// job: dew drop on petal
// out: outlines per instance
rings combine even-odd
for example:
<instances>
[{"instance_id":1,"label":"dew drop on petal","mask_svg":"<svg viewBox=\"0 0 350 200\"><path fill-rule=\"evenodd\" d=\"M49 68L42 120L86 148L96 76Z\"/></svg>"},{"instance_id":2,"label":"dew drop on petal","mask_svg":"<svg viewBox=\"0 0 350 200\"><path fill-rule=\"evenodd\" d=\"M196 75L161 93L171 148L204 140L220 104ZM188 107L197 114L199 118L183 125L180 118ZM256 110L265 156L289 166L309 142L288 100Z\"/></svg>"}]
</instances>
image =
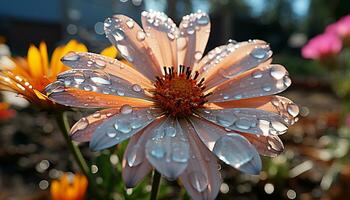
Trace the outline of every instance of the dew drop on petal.
<instances>
[{"instance_id":1,"label":"dew drop on petal","mask_svg":"<svg viewBox=\"0 0 350 200\"><path fill-rule=\"evenodd\" d=\"M93 89L93 87L89 85L84 85L83 88L85 91L92 91Z\"/></svg>"},{"instance_id":2,"label":"dew drop on petal","mask_svg":"<svg viewBox=\"0 0 350 200\"><path fill-rule=\"evenodd\" d=\"M128 28L132 29L134 26L134 21L131 19L129 19L126 23L126 24L128 27Z\"/></svg>"},{"instance_id":3,"label":"dew drop on petal","mask_svg":"<svg viewBox=\"0 0 350 200\"><path fill-rule=\"evenodd\" d=\"M158 145L156 146L153 148L152 148L151 152L150 152L152 156L158 159L160 159L164 157L165 155L165 151L163 147Z\"/></svg>"},{"instance_id":4,"label":"dew drop on petal","mask_svg":"<svg viewBox=\"0 0 350 200\"><path fill-rule=\"evenodd\" d=\"M165 135L172 137L175 137L176 135L176 129L174 127L170 126L166 127L165 126L164 131Z\"/></svg>"},{"instance_id":5,"label":"dew drop on petal","mask_svg":"<svg viewBox=\"0 0 350 200\"><path fill-rule=\"evenodd\" d=\"M74 78L73 78L76 83L79 84L80 84L85 81L85 78L83 73L79 72L78 72L74 74Z\"/></svg>"},{"instance_id":6,"label":"dew drop on petal","mask_svg":"<svg viewBox=\"0 0 350 200\"><path fill-rule=\"evenodd\" d=\"M290 115L294 117L296 117L299 113L299 109L297 105L293 104L289 104L287 107L287 110Z\"/></svg>"},{"instance_id":7,"label":"dew drop on petal","mask_svg":"<svg viewBox=\"0 0 350 200\"><path fill-rule=\"evenodd\" d=\"M127 104L125 105L123 105L120 109L120 113L124 114L128 114L132 112L133 110L131 106Z\"/></svg>"},{"instance_id":8,"label":"dew drop on petal","mask_svg":"<svg viewBox=\"0 0 350 200\"><path fill-rule=\"evenodd\" d=\"M92 115L94 118L100 118L101 117L101 113L98 111L96 112Z\"/></svg>"},{"instance_id":9,"label":"dew drop on petal","mask_svg":"<svg viewBox=\"0 0 350 200\"><path fill-rule=\"evenodd\" d=\"M272 120L271 125L276 131L281 132L287 131L288 127L282 123L278 121L273 121Z\"/></svg>"},{"instance_id":10,"label":"dew drop on petal","mask_svg":"<svg viewBox=\"0 0 350 200\"><path fill-rule=\"evenodd\" d=\"M128 164L130 167L134 167L138 165L142 162L142 158L141 160L137 155L137 154L139 150L139 146L137 145L134 146L130 148L132 148L128 154L127 155L127 160Z\"/></svg>"},{"instance_id":11,"label":"dew drop on petal","mask_svg":"<svg viewBox=\"0 0 350 200\"><path fill-rule=\"evenodd\" d=\"M137 36L137 40L141 41L140 42L145 40L146 35L145 34L142 30L139 30L137 33L136 38Z\"/></svg>"},{"instance_id":12,"label":"dew drop on petal","mask_svg":"<svg viewBox=\"0 0 350 200\"><path fill-rule=\"evenodd\" d=\"M113 35L115 40L118 41L120 41L124 39L125 38L125 34L123 30L119 28L115 29L114 35Z\"/></svg>"},{"instance_id":13,"label":"dew drop on petal","mask_svg":"<svg viewBox=\"0 0 350 200\"><path fill-rule=\"evenodd\" d=\"M209 18L206 14L202 14L199 18L198 20L197 18L197 23L200 25L207 25L209 22Z\"/></svg>"},{"instance_id":14,"label":"dew drop on petal","mask_svg":"<svg viewBox=\"0 0 350 200\"><path fill-rule=\"evenodd\" d=\"M142 90L141 86L137 84L133 84L135 85L132 85L132 90L136 92L141 92Z\"/></svg>"},{"instance_id":15,"label":"dew drop on petal","mask_svg":"<svg viewBox=\"0 0 350 200\"><path fill-rule=\"evenodd\" d=\"M106 62L100 59L97 59L95 62L97 68L103 69L106 65Z\"/></svg>"},{"instance_id":16,"label":"dew drop on petal","mask_svg":"<svg viewBox=\"0 0 350 200\"><path fill-rule=\"evenodd\" d=\"M268 92L272 90L272 87L269 85L265 85L261 88L266 92Z\"/></svg>"},{"instance_id":17,"label":"dew drop on petal","mask_svg":"<svg viewBox=\"0 0 350 200\"><path fill-rule=\"evenodd\" d=\"M239 128L244 130L248 130L251 126L252 124L248 119L242 118L240 119L239 119L235 122L235 126Z\"/></svg>"},{"instance_id":18,"label":"dew drop on petal","mask_svg":"<svg viewBox=\"0 0 350 200\"><path fill-rule=\"evenodd\" d=\"M266 49L260 48L256 48L250 53L251 55L252 56L257 59L265 59L268 55Z\"/></svg>"},{"instance_id":19,"label":"dew drop on petal","mask_svg":"<svg viewBox=\"0 0 350 200\"><path fill-rule=\"evenodd\" d=\"M196 171L191 173L189 178L190 178L191 185L192 185L194 189L195 189L199 192L203 192L207 187L208 186L208 182L206 177L203 173L199 171Z\"/></svg>"},{"instance_id":20,"label":"dew drop on petal","mask_svg":"<svg viewBox=\"0 0 350 200\"><path fill-rule=\"evenodd\" d=\"M177 40L177 49L180 50L184 50L186 48L187 44L187 42L185 38L183 37L179 37Z\"/></svg>"},{"instance_id":21,"label":"dew drop on petal","mask_svg":"<svg viewBox=\"0 0 350 200\"><path fill-rule=\"evenodd\" d=\"M253 73L252 76L253 78L257 79L262 78L263 75L261 71L257 71Z\"/></svg>"},{"instance_id":22,"label":"dew drop on petal","mask_svg":"<svg viewBox=\"0 0 350 200\"><path fill-rule=\"evenodd\" d=\"M196 61L197 59L197 61L201 59L203 54L201 53L203 52L197 51L194 53L194 57Z\"/></svg>"},{"instance_id":23,"label":"dew drop on petal","mask_svg":"<svg viewBox=\"0 0 350 200\"><path fill-rule=\"evenodd\" d=\"M94 83L99 84L106 85L110 85L111 83L111 81L106 77L94 76L90 78Z\"/></svg>"},{"instance_id":24,"label":"dew drop on petal","mask_svg":"<svg viewBox=\"0 0 350 200\"><path fill-rule=\"evenodd\" d=\"M224 127L228 127L232 125L233 125L236 120L236 118L234 116L230 117L218 115L216 117L216 121L221 125Z\"/></svg>"},{"instance_id":25,"label":"dew drop on petal","mask_svg":"<svg viewBox=\"0 0 350 200\"><path fill-rule=\"evenodd\" d=\"M284 76L283 79L284 84L287 88L288 87L291 85L291 78L290 80L289 76Z\"/></svg>"},{"instance_id":26,"label":"dew drop on petal","mask_svg":"<svg viewBox=\"0 0 350 200\"><path fill-rule=\"evenodd\" d=\"M117 133L115 132L108 132L106 133L109 138L113 138L116 137Z\"/></svg>"},{"instance_id":27,"label":"dew drop on petal","mask_svg":"<svg viewBox=\"0 0 350 200\"><path fill-rule=\"evenodd\" d=\"M66 54L62 59L65 61L76 61L80 58L78 54L74 52L70 52Z\"/></svg>"},{"instance_id":28,"label":"dew drop on petal","mask_svg":"<svg viewBox=\"0 0 350 200\"><path fill-rule=\"evenodd\" d=\"M280 68L276 67L272 67L270 72L271 76L277 80L279 80L283 78L286 74L286 71L285 71Z\"/></svg>"}]
</instances>

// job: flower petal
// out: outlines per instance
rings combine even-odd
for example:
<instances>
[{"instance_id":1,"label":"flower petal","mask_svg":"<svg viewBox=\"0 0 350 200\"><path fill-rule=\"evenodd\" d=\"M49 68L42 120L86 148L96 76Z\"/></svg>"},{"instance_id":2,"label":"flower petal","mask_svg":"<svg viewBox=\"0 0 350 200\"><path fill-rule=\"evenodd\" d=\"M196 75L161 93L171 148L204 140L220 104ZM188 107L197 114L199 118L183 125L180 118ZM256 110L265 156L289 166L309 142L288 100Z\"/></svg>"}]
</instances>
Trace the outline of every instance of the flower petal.
<instances>
[{"instance_id":1,"label":"flower petal","mask_svg":"<svg viewBox=\"0 0 350 200\"><path fill-rule=\"evenodd\" d=\"M197 135L191 124L186 120L180 120L181 126L185 133L189 138L191 157L188 162L188 166L180 178L191 198L197 200L208 199L215 199L219 191L220 186L222 181L218 167L217 159L212 152L210 152L200 140Z\"/></svg>"},{"instance_id":2,"label":"flower petal","mask_svg":"<svg viewBox=\"0 0 350 200\"><path fill-rule=\"evenodd\" d=\"M69 70L62 73L57 76L57 80L63 83L65 87L74 87L82 90L95 92L103 94L106 94L118 96L123 96L144 99L153 100L149 96L145 94L145 90L141 86L137 84L133 84L121 78L117 77L113 75L110 75L101 70L81 69L76 69L72 70Z\"/></svg>"},{"instance_id":3,"label":"flower petal","mask_svg":"<svg viewBox=\"0 0 350 200\"><path fill-rule=\"evenodd\" d=\"M146 40L153 52L156 59L158 60L160 68L164 66L169 67L173 66L174 67L178 67L177 58L177 42L176 37L178 39L179 31L175 23L162 12L152 11L148 12L143 10L141 18L143 28L146 33Z\"/></svg>"},{"instance_id":4,"label":"flower petal","mask_svg":"<svg viewBox=\"0 0 350 200\"><path fill-rule=\"evenodd\" d=\"M151 80L154 80L156 76L161 74L161 70L158 63L146 41L145 40L146 36L144 32L137 23L133 20L125 16L121 15L115 15L111 18L107 18L104 24L104 28L106 35L110 42L116 46L120 54L126 59L141 73Z\"/></svg>"},{"instance_id":5,"label":"flower petal","mask_svg":"<svg viewBox=\"0 0 350 200\"><path fill-rule=\"evenodd\" d=\"M256 68L236 76L220 85L213 90L213 94L208 97L208 102L220 102L240 99L257 97L270 95L282 92L291 85L291 81L289 75L287 71L283 66L279 65L273 65L265 66L263 65Z\"/></svg>"},{"instance_id":6,"label":"flower petal","mask_svg":"<svg viewBox=\"0 0 350 200\"><path fill-rule=\"evenodd\" d=\"M123 161L122 166L123 166L122 175L125 183L127 187L134 187L144 176L148 174L152 167L148 160L146 159L145 154L145 145L148 139L152 133L154 128L158 126L160 123L164 121L164 117L163 117L156 120L144 129L139 132L136 135L132 136L124 153Z\"/></svg>"},{"instance_id":7,"label":"flower petal","mask_svg":"<svg viewBox=\"0 0 350 200\"><path fill-rule=\"evenodd\" d=\"M269 59L272 55L270 48L266 42L259 40L253 40L246 42L241 42L236 44L230 43L224 46L219 47L212 50L202 59L198 65L198 68L200 76L199 78L206 78L205 84L209 89L232 78L237 75L241 73L256 67L260 64L266 62L272 62Z\"/></svg>"},{"instance_id":8,"label":"flower petal","mask_svg":"<svg viewBox=\"0 0 350 200\"><path fill-rule=\"evenodd\" d=\"M127 139L138 132L151 123L158 117L163 113L158 109L152 108L136 110L130 106L126 105L120 108L120 114L111 117L106 121L96 128L94 133L90 142L90 148L96 151L102 150L118 144L123 141Z\"/></svg>"},{"instance_id":9,"label":"flower petal","mask_svg":"<svg viewBox=\"0 0 350 200\"><path fill-rule=\"evenodd\" d=\"M51 83L49 88L46 88L50 99L59 104L67 106L83 108L105 108L109 107L118 108L126 104L128 104L134 107L148 107L153 105L153 102L148 101L140 99L128 97L124 97L101 94L89 91L80 90L73 88L64 88L62 82L56 82L52 84Z\"/></svg>"},{"instance_id":10,"label":"flower petal","mask_svg":"<svg viewBox=\"0 0 350 200\"><path fill-rule=\"evenodd\" d=\"M187 167L187 162L189 159L189 146L187 137L185 136L181 127L177 119L170 117L166 120L154 129L146 144L146 156L150 163L163 175L168 178L172 180L176 179Z\"/></svg>"},{"instance_id":11,"label":"flower petal","mask_svg":"<svg viewBox=\"0 0 350 200\"><path fill-rule=\"evenodd\" d=\"M79 121L74 124L70 131L71 138L76 141L81 142L86 142L91 140L92 135L98 126L104 122L110 117L119 113L119 109L111 108L113 109L107 109L99 111L97 111L93 114L86 117L81 118Z\"/></svg>"},{"instance_id":12,"label":"flower petal","mask_svg":"<svg viewBox=\"0 0 350 200\"><path fill-rule=\"evenodd\" d=\"M144 88L154 88L152 82L139 72L135 69L115 59L97 54L92 53L80 52L82 53L76 52L70 52L64 56L61 60L64 64L73 68L74 69L85 69L98 70L102 70L106 73L123 79L131 83L138 84ZM144 66L147 66L147 63L144 63Z\"/></svg>"},{"instance_id":13,"label":"flower petal","mask_svg":"<svg viewBox=\"0 0 350 200\"><path fill-rule=\"evenodd\" d=\"M261 169L261 161L260 157L258 153L252 144L246 139L238 133L230 132L225 131L224 129L202 119L195 117L191 117L190 120L196 131L199 136L203 142L219 159L223 161L227 164L243 172L251 174L258 174Z\"/></svg>"},{"instance_id":14,"label":"flower petal","mask_svg":"<svg viewBox=\"0 0 350 200\"><path fill-rule=\"evenodd\" d=\"M284 148L284 146L282 142L278 136L274 135L263 136L261 135L256 135L245 133L240 133L240 135L244 136L257 150L261 156L262 155L267 156L274 157L278 155L283 152Z\"/></svg>"},{"instance_id":15,"label":"flower petal","mask_svg":"<svg viewBox=\"0 0 350 200\"><path fill-rule=\"evenodd\" d=\"M262 135L278 135L282 134L286 132L288 128L288 124L286 124L281 116L275 113L268 112L251 108L234 108L230 109L204 109L200 110L197 114L206 119L212 122L229 130Z\"/></svg>"},{"instance_id":16,"label":"flower petal","mask_svg":"<svg viewBox=\"0 0 350 200\"><path fill-rule=\"evenodd\" d=\"M212 105L208 104L212 107L216 107L218 106L223 109L230 108L255 108L260 110L264 110L264 111L276 113L283 117L284 121L290 125L294 124L297 120L297 117L299 113L299 109L297 105L290 100L284 97L278 96L266 96L264 97L260 97L248 99L235 100L226 102L216 102L216 103Z\"/></svg>"},{"instance_id":17,"label":"flower petal","mask_svg":"<svg viewBox=\"0 0 350 200\"><path fill-rule=\"evenodd\" d=\"M209 37L210 31L210 21L209 16L205 13L197 12L183 17L179 27L180 27L180 36L177 40L178 55L179 59L179 63L187 67L193 68L193 66L198 64L204 52Z\"/></svg>"}]
</instances>

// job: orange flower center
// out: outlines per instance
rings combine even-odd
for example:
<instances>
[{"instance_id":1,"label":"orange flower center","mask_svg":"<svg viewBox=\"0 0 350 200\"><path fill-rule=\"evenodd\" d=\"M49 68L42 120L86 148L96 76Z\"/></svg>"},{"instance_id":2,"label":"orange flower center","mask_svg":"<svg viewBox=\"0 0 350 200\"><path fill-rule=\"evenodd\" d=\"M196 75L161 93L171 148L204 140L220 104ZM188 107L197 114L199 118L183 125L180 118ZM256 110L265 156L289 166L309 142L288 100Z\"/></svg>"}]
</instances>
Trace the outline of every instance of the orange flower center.
<instances>
[{"instance_id":1,"label":"orange flower center","mask_svg":"<svg viewBox=\"0 0 350 200\"><path fill-rule=\"evenodd\" d=\"M154 97L159 106L166 112L171 115L176 116L186 116L192 114L195 109L201 108L206 101L206 97L210 94L204 95L203 91L204 89L203 83L204 78L197 82L198 72L192 77L190 69L180 65L180 72L174 72L174 68L168 68L164 67L165 76L159 77L155 77L158 79L155 83L155 95Z\"/></svg>"}]
</instances>

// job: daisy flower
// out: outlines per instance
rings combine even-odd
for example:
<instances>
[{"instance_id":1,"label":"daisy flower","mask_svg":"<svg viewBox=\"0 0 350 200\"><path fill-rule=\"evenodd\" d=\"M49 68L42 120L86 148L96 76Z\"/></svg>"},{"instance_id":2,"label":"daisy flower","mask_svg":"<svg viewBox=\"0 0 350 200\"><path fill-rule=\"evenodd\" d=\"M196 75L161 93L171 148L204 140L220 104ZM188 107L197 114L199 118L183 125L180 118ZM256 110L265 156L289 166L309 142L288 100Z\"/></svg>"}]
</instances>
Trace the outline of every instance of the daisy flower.
<instances>
[{"instance_id":1,"label":"daisy flower","mask_svg":"<svg viewBox=\"0 0 350 200\"><path fill-rule=\"evenodd\" d=\"M50 188L51 198L53 200L83 200L87 189L88 183L87 179L85 176L78 174L71 174L65 173L57 180L52 181Z\"/></svg>"},{"instance_id":2,"label":"daisy flower","mask_svg":"<svg viewBox=\"0 0 350 200\"><path fill-rule=\"evenodd\" d=\"M62 58L62 62L73 69L58 75L58 81L48 86L47 91L51 99L63 105L87 108L105 108L78 121L71 129L72 139L82 142L90 140L90 147L94 150L101 150L118 144L130 138L123 160L123 179L128 187L134 187L153 167L164 176L171 180L179 178L193 199L216 199L221 182L220 174L217 168L219 160L241 171L251 174L258 174L261 169L261 160L259 154L276 157L283 149L283 144L279 138L296 120L299 110L293 102L286 98L274 95L285 90L291 83L288 73L283 66L271 63L272 52L266 42L259 40L250 40L246 42L224 44L210 51L206 56L202 57L210 33L210 23L208 14L200 12L184 16L179 27L163 13L154 11L148 12L143 11L142 16L142 29L134 20L122 15L115 15L104 22L106 36L117 48L123 57L134 66L131 67L114 59L91 53L71 52Z\"/></svg>"}]
</instances>

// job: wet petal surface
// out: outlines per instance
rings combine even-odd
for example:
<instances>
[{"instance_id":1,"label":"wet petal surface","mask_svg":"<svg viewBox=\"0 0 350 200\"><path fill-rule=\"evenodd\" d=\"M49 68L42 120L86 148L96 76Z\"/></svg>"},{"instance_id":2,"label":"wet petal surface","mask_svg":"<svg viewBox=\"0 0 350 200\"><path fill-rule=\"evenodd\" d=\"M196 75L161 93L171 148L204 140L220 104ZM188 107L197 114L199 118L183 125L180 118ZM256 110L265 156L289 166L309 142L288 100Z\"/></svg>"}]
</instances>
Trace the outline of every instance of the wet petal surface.
<instances>
[{"instance_id":1,"label":"wet petal surface","mask_svg":"<svg viewBox=\"0 0 350 200\"><path fill-rule=\"evenodd\" d=\"M158 109L151 108L145 109L135 110L130 105L125 105L120 108L120 114L110 118L105 122L98 126L93 134L92 138L90 142L90 148L96 151L105 149L109 147L113 146L127 139L138 132L151 123L158 117L163 113Z\"/></svg>"},{"instance_id":2,"label":"wet petal surface","mask_svg":"<svg viewBox=\"0 0 350 200\"><path fill-rule=\"evenodd\" d=\"M179 123L176 119L172 117L168 117L164 122L154 129L151 135L146 144L146 156L150 163L163 175L171 180L175 179L185 170L187 166L190 154L188 140L183 131Z\"/></svg>"}]
</instances>

